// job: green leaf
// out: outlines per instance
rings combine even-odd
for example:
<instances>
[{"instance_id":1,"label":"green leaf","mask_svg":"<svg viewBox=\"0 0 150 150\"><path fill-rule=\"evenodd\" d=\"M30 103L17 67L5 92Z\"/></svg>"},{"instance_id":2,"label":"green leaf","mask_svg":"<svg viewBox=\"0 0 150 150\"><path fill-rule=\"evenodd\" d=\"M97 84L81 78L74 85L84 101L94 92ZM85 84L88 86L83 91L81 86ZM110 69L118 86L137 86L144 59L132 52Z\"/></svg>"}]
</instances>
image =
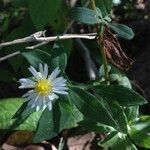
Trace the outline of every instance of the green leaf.
<instances>
[{"instance_id":1,"label":"green leaf","mask_svg":"<svg viewBox=\"0 0 150 150\"><path fill-rule=\"evenodd\" d=\"M66 40L62 41L62 45L64 46L64 49L67 55L67 57L70 56L70 55L72 51L73 46L73 42L70 38L70 40Z\"/></svg>"},{"instance_id":2,"label":"green leaf","mask_svg":"<svg viewBox=\"0 0 150 150\"><path fill-rule=\"evenodd\" d=\"M122 86L114 85L116 86L112 85L107 86L103 85L99 85L101 86L97 86L95 90L96 90L96 94L97 92L101 97L109 102L110 101L116 101L122 106L133 106L142 105L147 103L146 99L134 91L128 88L126 88Z\"/></svg>"},{"instance_id":3,"label":"green leaf","mask_svg":"<svg viewBox=\"0 0 150 150\"><path fill-rule=\"evenodd\" d=\"M72 105L72 110L70 114L72 116L70 116L68 121L65 126L66 126L67 129L77 127L79 122L81 122L83 119L83 115L77 108L73 103Z\"/></svg>"},{"instance_id":4,"label":"green leaf","mask_svg":"<svg viewBox=\"0 0 150 150\"><path fill-rule=\"evenodd\" d=\"M12 40L27 36L31 35L31 33L32 35L34 31L35 33L35 29L33 23L32 25L32 20L31 20L29 15L27 14L23 17L27 19L25 19L20 22L21 23L19 27L15 28L8 34L7 35L6 39L8 40L6 41L12 41ZM16 74L17 73L18 73L22 67L23 66L24 58L19 55L15 56L17 57L13 57L9 59L8 60L9 64L11 65ZM21 51L22 53L25 49L25 44L18 45L17 43L17 45L13 45L6 47L4 47L5 53L6 51L5 55L8 54L10 54L10 50L17 51ZM22 4L22 1L21 2Z\"/></svg>"},{"instance_id":5,"label":"green leaf","mask_svg":"<svg viewBox=\"0 0 150 150\"><path fill-rule=\"evenodd\" d=\"M125 25L121 24L114 23L110 23L108 24L112 30L118 34L118 36L122 37L122 38L130 40L134 37L134 33L132 29Z\"/></svg>"},{"instance_id":6,"label":"green leaf","mask_svg":"<svg viewBox=\"0 0 150 150\"><path fill-rule=\"evenodd\" d=\"M28 102L24 102L20 108L18 110L13 117L13 119L22 119L26 118L33 113L37 111L35 110L37 109L28 107Z\"/></svg>"},{"instance_id":7,"label":"green leaf","mask_svg":"<svg viewBox=\"0 0 150 150\"><path fill-rule=\"evenodd\" d=\"M127 136L123 136L123 137L119 139L121 140L118 140L112 147L111 145L111 150L138 150L136 147Z\"/></svg>"},{"instance_id":8,"label":"green leaf","mask_svg":"<svg viewBox=\"0 0 150 150\"><path fill-rule=\"evenodd\" d=\"M107 126L98 122L95 121L88 118L84 118L84 120L82 120L82 121L78 123L81 127L85 127L83 128L89 131L93 131L97 133L107 133L115 130L113 129L115 128L113 128L109 126Z\"/></svg>"},{"instance_id":9,"label":"green leaf","mask_svg":"<svg viewBox=\"0 0 150 150\"><path fill-rule=\"evenodd\" d=\"M111 133L107 135L107 136L104 140L99 142L98 144L103 147L111 147L112 150L137 150L135 146L130 140L127 136L128 135L123 134L118 132L119 133L115 132L111 132Z\"/></svg>"},{"instance_id":10,"label":"green leaf","mask_svg":"<svg viewBox=\"0 0 150 150\"><path fill-rule=\"evenodd\" d=\"M126 115L129 123L130 123L135 120L136 120L139 115L139 106L132 106L130 107L126 107L125 110Z\"/></svg>"},{"instance_id":11,"label":"green leaf","mask_svg":"<svg viewBox=\"0 0 150 150\"><path fill-rule=\"evenodd\" d=\"M150 148L150 116L141 116L137 122L131 126L130 137L138 146L146 148Z\"/></svg>"},{"instance_id":12,"label":"green leaf","mask_svg":"<svg viewBox=\"0 0 150 150\"><path fill-rule=\"evenodd\" d=\"M52 66L56 68L57 67L58 67L62 70L65 70L67 63L67 57L66 53L64 53L62 54L57 57L53 59L52 60Z\"/></svg>"},{"instance_id":13,"label":"green leaf","mask_svg":"<svg viewBox=\"0 0 150 150\"><path fill-rule=\"evenodd\" d=\"M100 145L102 147L110 147L119 141L120 139L118 135L118 132L114 131L115 132L110 132L112 133L108 134L106 138L98 143L98 145Z\"/></svg>"},{"instance_id":14,"label":"green leaf","mask_svg":"<svg viewBox=\"0 0 150 150\"><path fill-rule=\"evenodd\" d=\"M51 52L51 58L52 56L51 64L53 68L59 67L60 69L64 71L66 67L67 63L67 55L63 47L59 41L57 41L54 45L53 50Z\"/></svg>"},{"instance_id":15,"label":"green leaf","mask_svg":"<svg viewBox=\"0 0 150 150\"><path fill-rule=\"evenodd\" d=\"M103 19L102 13L100 9L96 7L96 15L99 16L100 19Z\"/></svg>"},{"instance_id":16,"label":"green leaf","mask_svg":"<svg viewBox=\"0 0 150 150\"><path fill-rule=\"evenodd\" d=\"M68 15L70 11L70 7L67 5L66 4L64 1L60 1L59 8L56 14L55 15L55 19L51 21L50 22L49 24L51 28L54 32L54 34L58 34L63 33L66 29L68 25L68 22L70 18L70 16Z\"/></svg>"},{"instance_id":17,"label":"green leaf","mask_svg":"<svg viewBox=\"0 0 150 150\"><path fill-rule=\"evenodd\" d=\"M112 0L96 0L96 6L99 7L100 11L101 10L104 17L106 16L110 13L112 6Z\"/></svg>"},{"instance_id":18,"label":"green leaf","mask_svg":"<svg viewBox=\"0 0 150 150\"><path fill-rule=\"evenodd\" d=\"M111 73L109 77L111 82L117 81L118 85L119 85L132 89L131 83L129 79L124 75L120 73L112 73L112 75Z\"/></svg>"},{"instance_id":19,"label":"green leaf","mask_svg":"<svg viewBox=\"0 0 150 150\"><path fill-rule=\"evenodd\" d=\"M91 25L95 24L99 24L101 21L99 18L99 17L96 12L90 9L82 7L78 7L71 10L71 18L82 23Z\"/></svg>"},{"instance_id":20,"label":"green leaf","mask_svg":"<svg viewBox=\"0 0 150 150\"><path fill-rule=\"evenodd\" d=\"M127 122L127 118L123 108L118 104L113 102L109 102L104 100L102 101L106 104L105 105L109 111L109 112L111 115L113 117L120 128L120 132L125 133L125 134L128 133Z\"/></svg>"},{"instance_id":21,"label":"green leaf","mask_svg":"<svg viewBox=\"0 0 150 150\"><path fill-rule=\"evenodd\" d=\"M13 123L17 120L16 119L12 119L15 114L21 106L23 104L24 100L21 98L12 98L8 99L4 99L0 100L0 129L9 129L10 126L14 124ZM23 123L16 128L14 129L20 130L24 130L35 131L38 123L39 118L41 114L41 112L35 112L27 118Z\"/></svg>"},{"instance_id":22,"label":"green leaf","mask_svg":"<svg viewBox=\"0 0 150 150\"><path fill-rule=\"evenodd\" d=\"M37 50L39 49L27 52L23 52L22 55L27 59L30 64L36 68L40 67L39 66L39 63L43 63L41 64L47 63L49 65L51 62L51 55L46 52L45 52L41 50Z\"/></svg>"},{"instance_id":23,"label":"green leaf","mask_svg":"<svg viewBox=\"0 0 150 150\"><path fill-rule=\"evenodd\" d=\"M108 16L107 16L103 19L106 20L107 22L111 22L113 20Z\"/></svg>"},{"instance_id":24,"label":"green leaf","mask_svg":"<svg viewBox=\"0 0 150 150\"><path fill-rule=\"evenodd\" d=\"M43 0L45 1L41 0L29 0L28 3L29 8L29 12L31 16L33 22L37 29L38 30L42 30L46 24L47 25L50 22L54 20L55 20L56 16L56 14L58 10L61 5L61 1L59 0Z\"/></svg>"},{"instance_id":25,"label":"green leaf","mask_svg":"<svg viewBox=\"0 0 150 150\"><path fill-rule=\"evenodd\" d=\"M63 129L72 127L72 125L74 126L75 121L71 119L76 119L72 116L73 114L75 115L73 112L74 111L69 99L69 96L67 96L59 98L59 100L56 100L53 106L53 109L50 111L47 109L43 112L40 118L39 123L36 134L33 141L36 142L40 142L47 139L50 139L58 135ZM76 117L78 116L74 116Z\"/></svg>"},{"instance_id":26,"label":"green leaf","mask_svg":"<svg viewBox=\"0 0 150 150\"><path fill-rule=\"evenodd\" d=\"M26 5L27 1L28 0L21 0L23 1L17 0L12 0L11 3L13 6L18 8L22 7L26 7L27 3Z\"/></svg>"},{"instance_id":27,"label":"green leaf","mask_svg":"<svg viewBox=\"0 0 150 150\"><path fill-rule=\"evenodd\" d=\"M105 125L111 126L118 130L120 130L117 124L109 112L103 104L92 95L89 93L79 88L73 87L71 87L70 95L72 100L79 110L80 111L84 114L84 116L89 118L90 119L94 121L99 122Z\"/></svg>"}]
</instances>

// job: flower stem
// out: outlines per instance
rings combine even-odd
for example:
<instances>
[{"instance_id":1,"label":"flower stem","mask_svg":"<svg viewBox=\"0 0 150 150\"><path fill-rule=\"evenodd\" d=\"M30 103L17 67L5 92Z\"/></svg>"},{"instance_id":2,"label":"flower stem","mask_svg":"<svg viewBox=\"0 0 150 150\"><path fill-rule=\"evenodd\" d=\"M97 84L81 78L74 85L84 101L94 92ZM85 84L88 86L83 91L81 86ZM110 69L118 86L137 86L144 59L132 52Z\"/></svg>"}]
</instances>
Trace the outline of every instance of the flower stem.
<instances>
[{"instance_id":1,"label":"flower stem","mask_svg":"<svg viewBox=\"0 0 150 150\"><path fill-rule=\"evenodd\" d=\"M102 62L104 66L105 77L106 83L108 80L108 66L107 68L108 65L106 56L106 52L104 46L104 34L105 28L103 23L99 24L101 25L96 25L96 28L98 36L97 41L98 39L98 46L99 44L102 60ZM95 0L91 0L91 5L93 10L96 10Z\"/></svg>"}]
</instances>

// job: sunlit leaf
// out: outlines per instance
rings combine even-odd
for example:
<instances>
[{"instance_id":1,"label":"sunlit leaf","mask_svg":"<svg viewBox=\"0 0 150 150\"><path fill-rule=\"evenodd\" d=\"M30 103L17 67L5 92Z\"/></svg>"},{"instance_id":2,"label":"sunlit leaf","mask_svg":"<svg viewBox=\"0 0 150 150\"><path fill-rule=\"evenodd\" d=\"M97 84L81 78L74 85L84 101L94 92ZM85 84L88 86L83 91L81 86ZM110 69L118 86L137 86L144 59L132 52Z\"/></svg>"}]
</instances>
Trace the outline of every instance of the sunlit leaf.
<instances>
[{"instance_id":1,"label":"sunlit leaf","mask_svg":"<svg viewBox=\"0 0 150 150\"><path fill-rule=\"evenodd\" d=\"M21 98L9 98L11 99L6 99L0 100L0 129L9 129L13 124L16 120L17 119L12 119L15 114L22 105L24 102L25 101ZM41 112L35 112L27 118L22 124L15 128L16 129L20 130L24 130L35 131L37 126L38 122Z\"/></svg>"},{"instance_id":2,"label":"sunlit leaf","mask_svg":"<svg viewBox=\"0 0 150 150\"><path fill-rule=\"evenodd\" d=\"M149 150L150 146L150 116L141 116L137 122L133 123L132 127L131 125L130 135L131 139L139 146L141 147L148 148Z\"/></svg>"}]
</instances>

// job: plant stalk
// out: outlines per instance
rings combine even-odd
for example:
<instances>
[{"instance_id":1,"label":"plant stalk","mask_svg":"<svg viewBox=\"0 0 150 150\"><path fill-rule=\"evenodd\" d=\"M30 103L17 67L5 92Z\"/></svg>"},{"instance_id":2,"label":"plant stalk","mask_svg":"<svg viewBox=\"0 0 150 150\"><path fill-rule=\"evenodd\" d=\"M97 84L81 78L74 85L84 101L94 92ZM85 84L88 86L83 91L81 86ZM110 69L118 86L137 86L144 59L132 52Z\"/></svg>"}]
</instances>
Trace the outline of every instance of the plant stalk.
<instances>
[{"instance_id":1,"label":"plant stalk","mask_svg":"<svg viewBox=\"0 0 150 150\"><path fill-rule=\"evenodd\" d=\"M105 77L106 83L108 80L108 66L107 68L108 65L106 56L106 52L104 46L104 34L105 28L103 23L100 24L102 25L96 25L97 35L98 33L97 37L98 35L98 46L99 44L102 60L102 62L104 66ZM91 5L93 10L96 10L95 0L91 0ZM99 30L100 28L100 32Z\"/></svg>"},{"instance_id":2,"label":"plant stalk","mask_svg":"<svg viewBox=\"0 0 150 150\"><path fill-rule=\"evenodd\" d=\"M105 78L107 82L108 80L108 66L107 68L108 65L106 56L106 52L104 46L104 34L105 28L103 24L101 24L100 29L100 35L98 35L99 44L102 58L102 63L103 61L104 66Z\"/></svg>"}]
</instances>

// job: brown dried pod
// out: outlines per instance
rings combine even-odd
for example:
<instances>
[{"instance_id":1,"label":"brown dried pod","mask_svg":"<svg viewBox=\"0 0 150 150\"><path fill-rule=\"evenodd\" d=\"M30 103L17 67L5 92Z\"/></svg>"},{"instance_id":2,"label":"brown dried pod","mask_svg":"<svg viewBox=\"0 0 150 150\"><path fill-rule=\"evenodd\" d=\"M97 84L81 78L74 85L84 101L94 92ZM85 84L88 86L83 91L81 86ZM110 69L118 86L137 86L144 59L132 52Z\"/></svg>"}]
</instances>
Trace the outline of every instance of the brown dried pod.
<instances>
[{"instance_id":1,"label":"brown dried pod","mask_svg":"<svg viewBox=\"0 0 150 150\"><path fill-rule=\"evenodd\" d=\"M128 71L131 66L132 66L133 62L133 60L128 57L127 56L126 54L122 49L120 45L120 44L117 39L112 33L109 28L107 28L105 29L104 40L104 46L107 58L107 59L110 63L123 71Z\"/></svg>"}]
</instances>

